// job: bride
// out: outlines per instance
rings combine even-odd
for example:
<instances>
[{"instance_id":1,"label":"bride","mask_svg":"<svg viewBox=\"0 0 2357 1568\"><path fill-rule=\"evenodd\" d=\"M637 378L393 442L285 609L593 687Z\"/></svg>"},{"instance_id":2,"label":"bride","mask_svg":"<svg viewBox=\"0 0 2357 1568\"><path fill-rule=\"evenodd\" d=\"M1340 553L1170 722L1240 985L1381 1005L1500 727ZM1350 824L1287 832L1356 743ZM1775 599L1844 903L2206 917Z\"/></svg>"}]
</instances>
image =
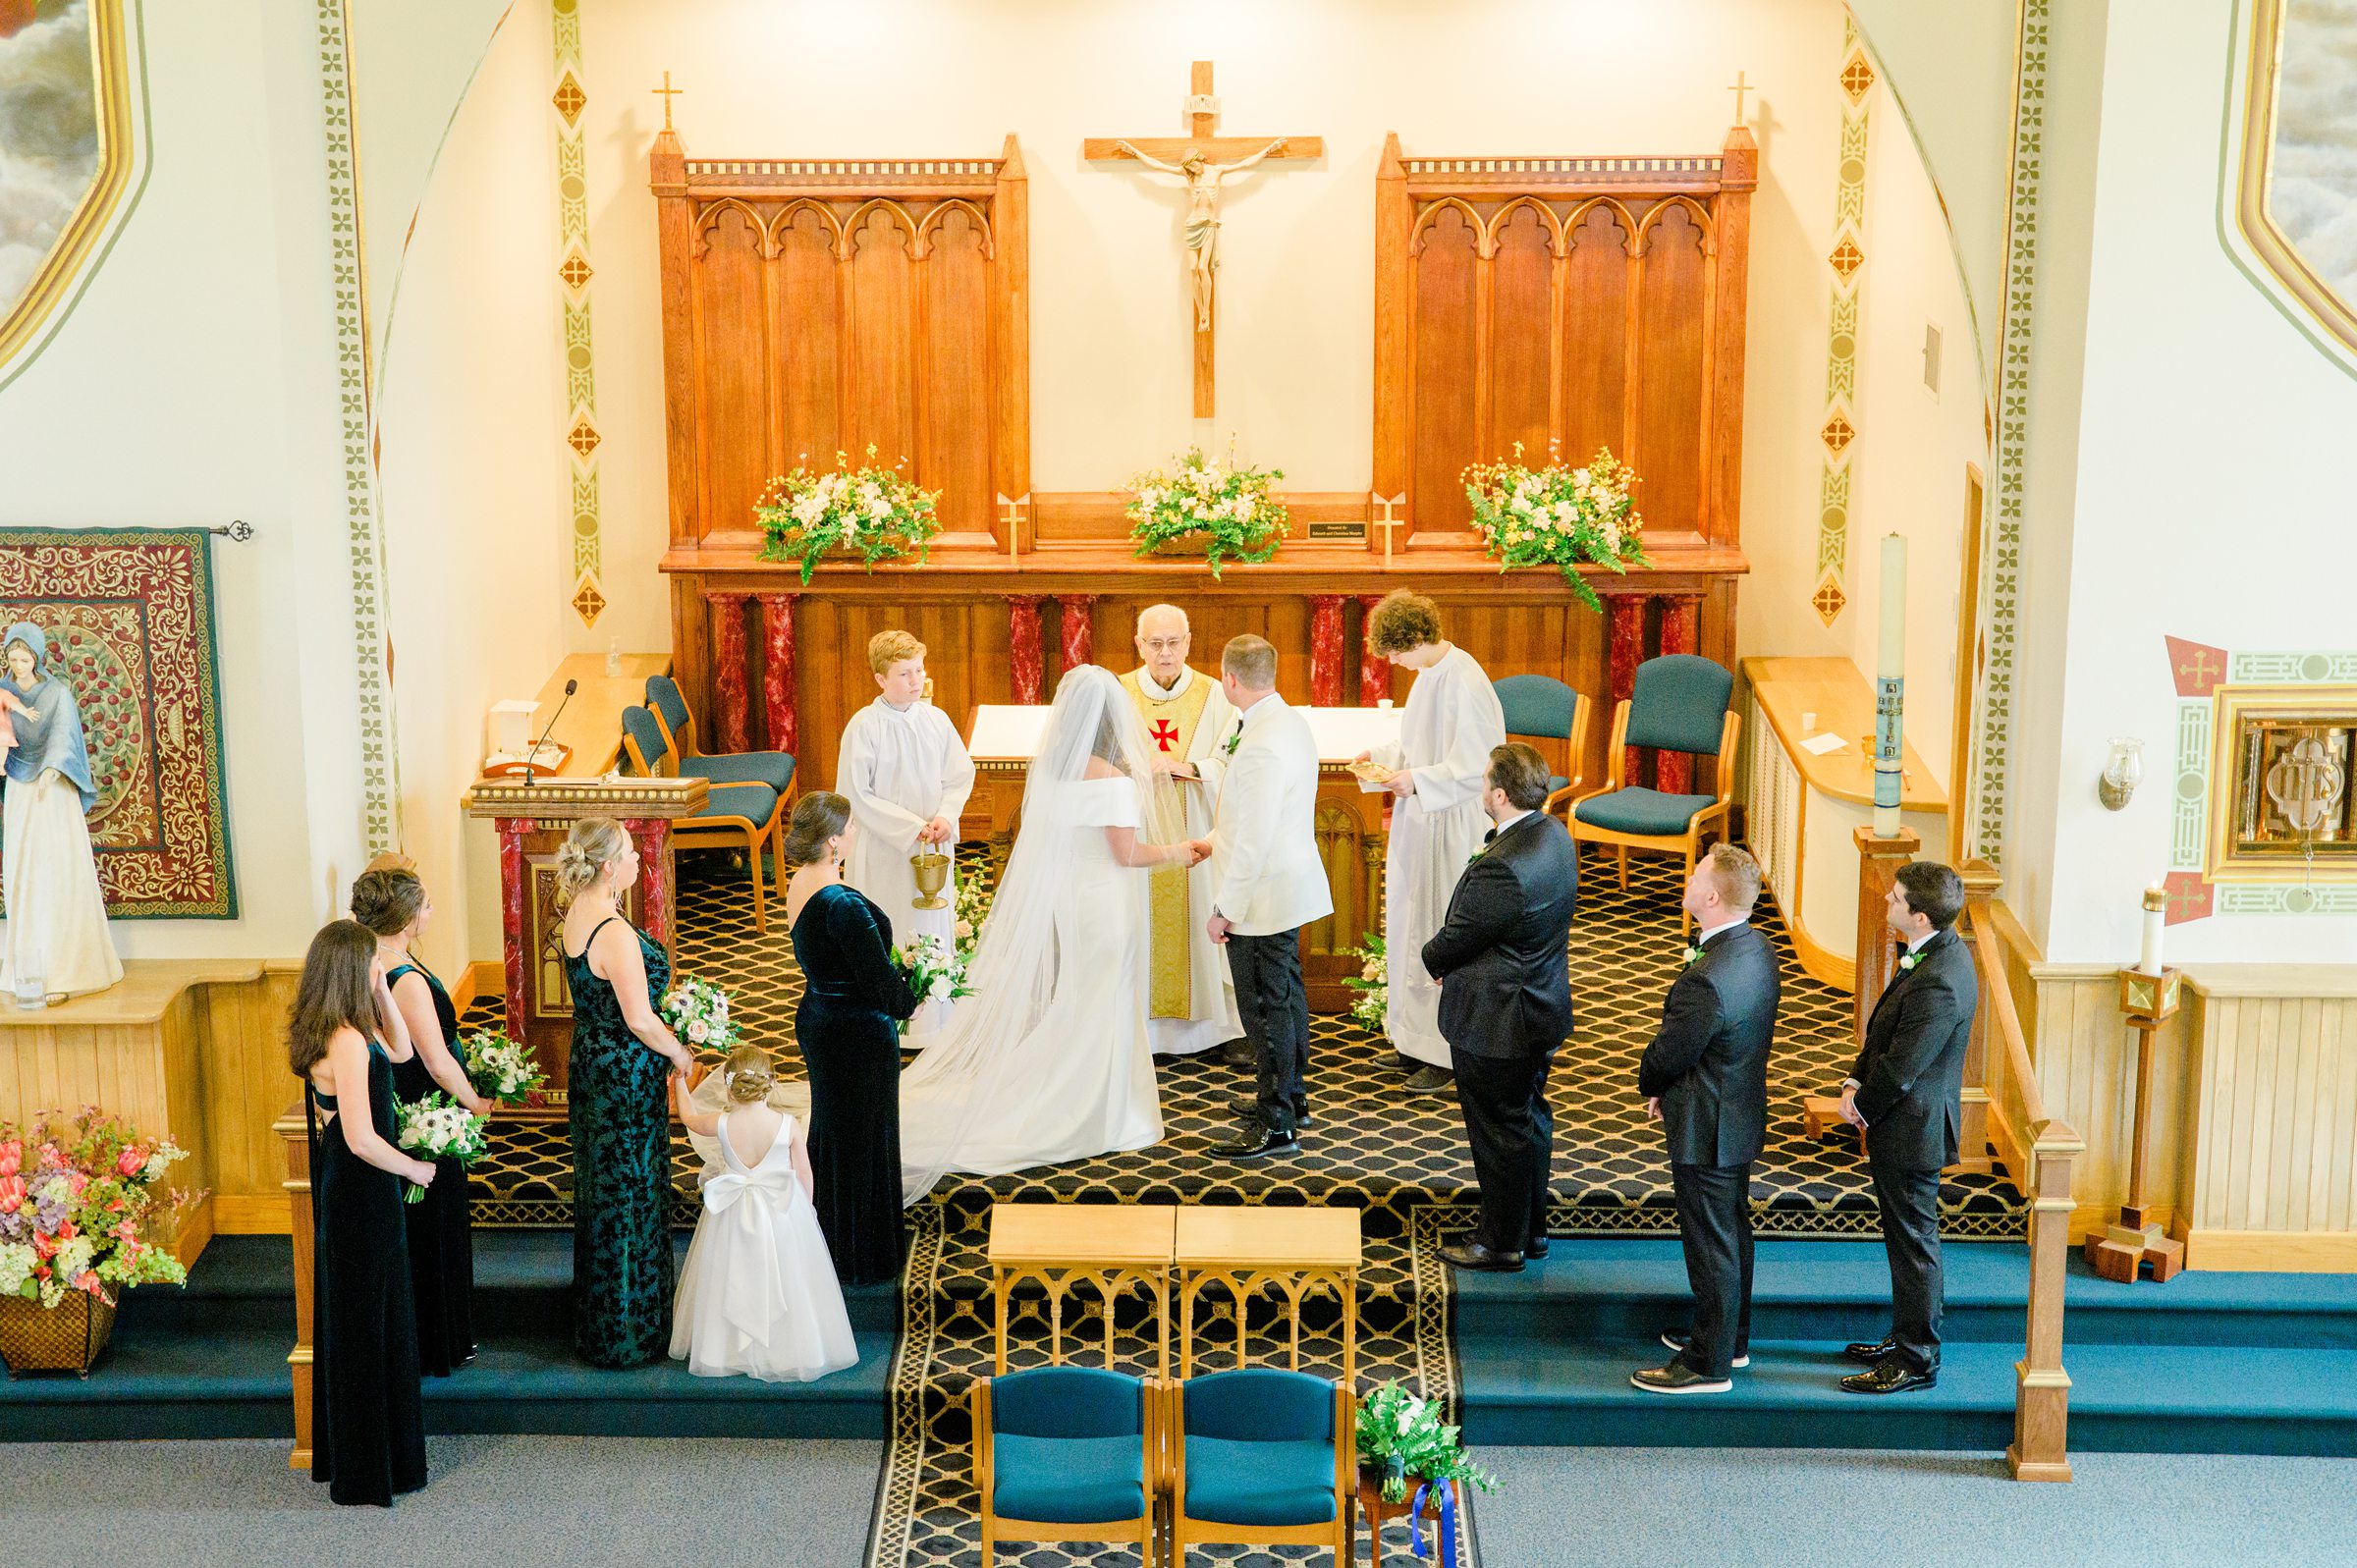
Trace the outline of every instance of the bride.
<instances>
[{"instance_id":1,"label":"bride","mask_svg":"<svg viewBox=\"0 0 2357 1568\"><path fill-rule=\"evenodd\" d=\"M914 1202L945 1172L994 1174L1155 1145L1163 1132L1147 1025L1141 870L1167 864L1193 865L1209 852L1202 841L1181 841L1183 815L1170 780L1151 767L1155 753L1133 705L1110 672L1084 665L1062 676L1041 747L1030 763L1018 833L968 968L969 995L901 1080L904 1202Z\"/></svg>"}]
</instances>

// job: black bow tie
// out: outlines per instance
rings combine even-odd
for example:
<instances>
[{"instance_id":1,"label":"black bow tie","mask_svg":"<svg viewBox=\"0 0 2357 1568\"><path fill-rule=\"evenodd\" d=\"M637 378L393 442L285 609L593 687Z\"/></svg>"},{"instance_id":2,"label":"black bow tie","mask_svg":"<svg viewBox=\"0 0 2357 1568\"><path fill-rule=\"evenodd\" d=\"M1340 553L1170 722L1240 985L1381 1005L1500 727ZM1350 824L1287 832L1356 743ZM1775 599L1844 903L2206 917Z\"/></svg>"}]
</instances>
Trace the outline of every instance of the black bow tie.
<instances>
[{"instance_id":1,"label":"black bow tie","mask_svg":"<svg viewBox=\"0 0 2357 1568\"><path fill-rule=\"evenodd\" d=\"M1499 830L1495 827L1486 832L1483 842L1487 844L1493 841L1498 838Z\"/></svg>"}]
</instances>

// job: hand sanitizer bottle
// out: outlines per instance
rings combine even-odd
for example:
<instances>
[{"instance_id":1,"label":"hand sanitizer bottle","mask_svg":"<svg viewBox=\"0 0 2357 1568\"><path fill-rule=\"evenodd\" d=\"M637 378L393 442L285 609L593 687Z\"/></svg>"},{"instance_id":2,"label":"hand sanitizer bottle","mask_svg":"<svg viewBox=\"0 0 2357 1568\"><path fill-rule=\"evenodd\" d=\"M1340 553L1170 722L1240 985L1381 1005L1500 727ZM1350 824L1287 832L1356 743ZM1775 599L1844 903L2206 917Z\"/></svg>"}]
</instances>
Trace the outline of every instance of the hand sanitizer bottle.
<instances>
[{"instance_id":1,"label":"hand sanitizer bottle","mask_svg":"<svg viewBox=\"0 0 2357 1568\"><path fill-rule=\"evenodd\" d=\"M605 660L605 673L608 677L620 677L623 674L623 664L619 636L611 638Z\"/></svg>"}]
</instances>

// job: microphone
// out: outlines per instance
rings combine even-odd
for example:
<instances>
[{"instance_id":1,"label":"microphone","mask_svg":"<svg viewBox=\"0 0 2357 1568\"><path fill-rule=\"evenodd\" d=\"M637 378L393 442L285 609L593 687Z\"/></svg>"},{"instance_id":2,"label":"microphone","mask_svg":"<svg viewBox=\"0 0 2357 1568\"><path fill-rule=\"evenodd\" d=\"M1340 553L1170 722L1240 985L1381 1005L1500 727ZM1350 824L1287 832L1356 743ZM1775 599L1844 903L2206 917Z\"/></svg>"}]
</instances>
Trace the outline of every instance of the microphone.
<instances>
[{"instance_id":1,"label":"microphone","mask_svg":"<svg viewBox=\"0 0 2357 1568\"><path fill-rule=\"evenodd\" d=\"M527 787L534 782L534 767L541 745L546 742L556 724L577 688L578 679L569 678L566 683L563 698L539 738L532 742L526 753L523 774L523 783Z\"/></svg>"}]
</instances>

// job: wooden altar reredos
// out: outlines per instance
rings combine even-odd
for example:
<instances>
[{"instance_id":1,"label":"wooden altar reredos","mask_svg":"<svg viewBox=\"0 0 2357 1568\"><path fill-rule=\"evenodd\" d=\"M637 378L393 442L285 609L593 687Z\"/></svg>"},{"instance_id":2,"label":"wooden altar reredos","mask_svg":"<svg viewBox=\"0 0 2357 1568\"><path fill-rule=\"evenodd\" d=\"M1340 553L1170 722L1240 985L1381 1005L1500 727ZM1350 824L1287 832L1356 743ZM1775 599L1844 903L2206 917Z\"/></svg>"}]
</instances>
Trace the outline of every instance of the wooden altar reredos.
<instances>
[{"instance_id":1,"label":"wooden altar reredos","mask_svg":"<svg viewBox=\"0 0 2357 1568\"><path fill-rule=\"evenodd\" d=\"M1097 660L1126 668L1135 611L1164 599L1189 609L1201 667L1230 635L1251 630L1277 644L1288 698L1335 705L1392 695L1392 670L1360 647L1362 610L1390 588L1409 584L1442 604L1450 636L1497 673L1548 673L1602 704L1585 772L1600 778L1611 699L1626 693L1637 662L1657 651L1697 651L1732 666L1736 603L1748 210L1758 153L1740 127L1714 156L1409 158L1391 137L1377 171L1371 491L1289 493L1295 532L1273 562L1212 577L1196 563L1132 557L1118 493L1033 493L1029 481L1027 178L1013 135L999 157L929 160L691 160L667 130L649 162L660 230L669 463L669 573L676 674L718 747L773 746L795 752L812 786L832 781L843 723L872 696L863 646L874 629L904 625L927 643L938 704L961 723L975 703L1045 700L1063 669ZM1507 455L1518 440L1536 461L1553 441L1568 457L1608 444L1642 473L1648 568L1621 577L1592 571L1610 614L1590 615L1551 570L1500 574L1469 528L1459 470ZM925 567L824 567L805 590L793 566L761 562L750 509L768 476L872 443L941 493L942 533Z\"/></svg>"}]
</instances>

